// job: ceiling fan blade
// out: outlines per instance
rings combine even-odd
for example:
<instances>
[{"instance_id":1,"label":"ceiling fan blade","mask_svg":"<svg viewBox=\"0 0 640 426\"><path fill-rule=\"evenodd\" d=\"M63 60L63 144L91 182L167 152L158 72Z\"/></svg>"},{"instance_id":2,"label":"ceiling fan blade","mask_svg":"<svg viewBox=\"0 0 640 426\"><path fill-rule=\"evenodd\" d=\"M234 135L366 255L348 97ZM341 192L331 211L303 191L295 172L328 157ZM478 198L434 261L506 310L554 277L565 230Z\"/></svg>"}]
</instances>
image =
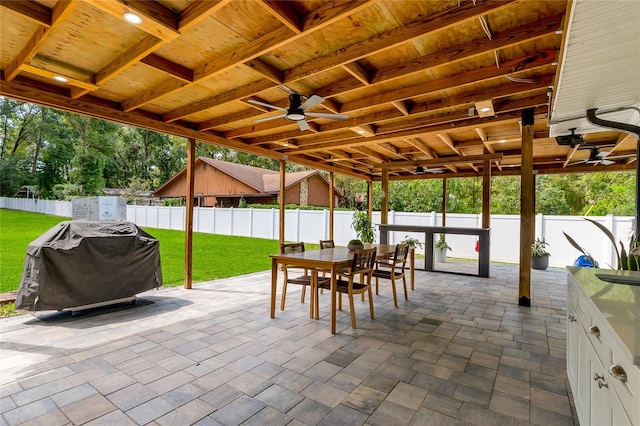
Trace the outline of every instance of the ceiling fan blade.
<instances>
[{"instance_id":1,"label":"ceiling fan blade","mask_svg":"<svg viewBox=\"0 0 640 426\"><path fill-rule=\"evenodd\" d=\"M424 170L426 171L424 172L436 173L434 174L443 173L443 170L439 168L434 168L430 169L428 168Z\"/></svg>"},{"instance_id":2,"label":"ceiling fan blade","mask_svg":"<svg viewBox=\"0 0 640 426\"><path fill-rule=\"evenodd\" d=\"M317 95L313 95L307 99L300 107L300 109L305 110L313 107L318 105L325 100L321 97Z\"/></svg>"},{"instance_id":3,"label":"ceiling fan blade","mask_svg":"<svg viewBox=\"0 0 640 426\"><path fill-rule=\"evenodd\" d=\"M597 158L603 159L609 155L610 155L610 152L604 151L599 151L596 155Z\"/></svg>"},{"instance_id":4,"label":"ceiling fan blade","mask_svg":"<svg viewBox=\"0 0 640 426\"><path fill-rule=\"evenodd\" d=\"M285 108L269 104L259 101L251 99L250 98L247 102L258 105L264 106L270 108L279 110L283 111L287 111L287 109Z\"/></svg>"},{"instance_id":5,"label":"ceiling fan blade","mask_svg":"<svg viewBox=\"0 0 640 426\"><path fill-rule=\"evenodd\" d=\"M611 161L606 159L602 159L600 163L603 165L607 166L608 165L615 164L615 161Z\"/></svg>"},{"instance_id":6,"label":"ceiling fan blade","mask_svg":"<svg viewBox=\"0 0 640 426\"><path fill-rule=\"evenodd\" d=\"M589 160L582 160L572 163L568 164L568 166L572 166L582 164L588 163Z\"/></svg>"},{"instance_id":7,"label":"ceiling fan blade","mask_svg":"<svg viewBox=\"0 0 640 426\"><path fill-rule=\"evenodd\" d=\"M257 123L259 122L263 122L270 121L276 119L285 117L287 115L284 113L282 114L280 114L273 116L262 118L260 118L253 121Z\"/></svg>"},{"instance_id":8,"label":"ceiling fan blade","mask_svg":"<svg viewBox=\"0 0 640 426\"><path fill-rule=\"evenodd\" d=\"M621 155L617 156L607 157L607 160L616 160L630 158L636 157L636 155L634 154L629 154L625 155Z\"/></svg>"},{"instance_id":9,"label":"ceiling fan blade","mask_svg":"<svg viewBox=\"0 0 640 426\"><path fill-rule=\"evenodd\" d=\"M310 130L311 128L307 122L305 121L307 120L300 120L298 121L297 121L299 128L301 131Z\"/></svg>"},{"instance_id":10,"label":"ceiling fan blade","mask_svg":"<svg viewBox=\"0 0 640 426\"><path fill-rule=\"evenodd\" d=\"M344 114L319 113L309 112L304 114L311 117L324 118L326 118L331 119L345 121L343 120L347 120L348 116Z\"/></svg>"}]
</instances>

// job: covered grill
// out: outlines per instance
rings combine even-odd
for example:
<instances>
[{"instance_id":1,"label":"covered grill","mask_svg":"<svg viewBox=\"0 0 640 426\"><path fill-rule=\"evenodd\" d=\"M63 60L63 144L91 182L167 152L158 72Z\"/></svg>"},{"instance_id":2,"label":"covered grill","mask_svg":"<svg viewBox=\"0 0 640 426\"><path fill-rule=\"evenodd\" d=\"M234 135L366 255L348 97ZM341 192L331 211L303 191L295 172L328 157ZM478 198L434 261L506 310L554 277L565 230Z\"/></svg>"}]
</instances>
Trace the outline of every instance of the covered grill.
<instances>
[{"instance_id":1,"label":"covered grill","mask_svg":"<svg viewBox=\"0 0 640 426\"><path fill-rule=\"evenodd\" d=\"M34 311L58 310L112 301L129 297L162 285L159 245L159 241L131 222L121 221L66 221L58 224L29 244L22 277L16 300L16 308Z\"/></svg>"}]
</instances>

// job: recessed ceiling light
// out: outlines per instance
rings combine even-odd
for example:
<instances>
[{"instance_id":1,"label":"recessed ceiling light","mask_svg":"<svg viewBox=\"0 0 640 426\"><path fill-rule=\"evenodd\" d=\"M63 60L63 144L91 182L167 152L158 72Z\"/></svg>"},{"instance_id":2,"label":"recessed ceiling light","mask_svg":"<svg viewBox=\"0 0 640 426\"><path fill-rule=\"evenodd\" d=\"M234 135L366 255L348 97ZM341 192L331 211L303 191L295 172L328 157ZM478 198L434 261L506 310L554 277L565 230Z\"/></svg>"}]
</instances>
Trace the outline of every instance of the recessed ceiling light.
<instances>
[{"instance_id":1,"label":"recessed ceiling light","mask_svg":"<svg viewBox=\"0 0 640 426\"><path fill-rule=\"evenodd\" d=\"M491 111L491 108L487 107L484 107L479 110L482 112L486 112Z\"/></svg>"},{"instance_id":2,"label":"recessed ceiling light","mask_svg":"<svg viewBox=\"0 0 640 426\"><path fill-rule=\"evenodd\" d=\"M501 143L505 143L508 142L504 139L502 139L497 142Z\"/></svg>"},{"instance_id":3,"label":"recessed ceiling light","mask_svg":"<svg viewBox=\"0 0 640 426\"><path fill-rule=\"evenodd\" d=\"M363 130L358 130L357 133L359 134L363 134L366 132Z\"/></svg>"},{"instance_id":4,"label":"recessed ceiling light","mask_svg":"<svg viewBox=\"0 0 640 426\"><path fill-rule=\"evenodd\" d=\"M65 83L69 81L68 80L66 77L58 75L55 75L53 78L54 80Z\"/></svg>"},{"instance_id":5,"label":"recessed ceiling light","mask_svg":"<svg viewBox=\"0 0 640 426\"><path fill-rule=\"evenodd\" d=\"M138 15L134 13L130 12L127 12L123 14L123 18L128 22L134 24L138 24L142 23L142 18Z\"/></svg>"}]
</instances>

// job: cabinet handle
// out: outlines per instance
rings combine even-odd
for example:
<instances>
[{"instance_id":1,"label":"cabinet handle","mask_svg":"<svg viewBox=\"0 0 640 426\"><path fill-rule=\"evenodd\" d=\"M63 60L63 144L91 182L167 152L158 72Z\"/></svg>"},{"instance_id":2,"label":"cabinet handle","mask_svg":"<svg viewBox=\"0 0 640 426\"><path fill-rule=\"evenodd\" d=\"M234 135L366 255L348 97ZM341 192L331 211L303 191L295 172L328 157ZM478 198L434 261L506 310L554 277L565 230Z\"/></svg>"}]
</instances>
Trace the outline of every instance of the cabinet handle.
<instances>
[{"instance_id":1,"label":"cabinet handle","mask_svg":"<svg viewBox=\"0 0 640 426\"><path fill-rule=\"evenodd\" d=\"M598 384L599 388L604 388L602 387L608 388L608 384L601 380L597 382L599 383Z\"/></svg>"},{"instance_id":2,"label":"cabinet handle","mask_svg":"<svg viewBox=\"0 0 640 426\"><path fill-rule=\"evenodd\" d=\"M589 333L597 337L600 337L600 331L598 327L594 325L589 328Z\"/></svg>"},{"instance_id":3,"label":"cabinet handle","mask_svg":"<svg viewBox=\"0 0 640 426\"><path fill-rule=\"evenodd\" d=\"M626 372L622 366L620 365L614 365L610 366L609 371L610 375L619 380L623 382L627 382L627 376Z\"/></svg>"},{"instance_id":4,"label":"cabinet handle","mask_svg":"<svg viewBox=\"0 0 640 426\"><path fill-rule=\"evenodd\" d=\"M594 376L594 381L603 380L604 380L604 375L600 375L597 373L595 373Z\"/></svg>"},{"instance_id":5,"label":"cabinet handle","mask_svg":"<svg viewBox=\"0 0 640 426\"><path fill-rule=\"evenodd\" d=\"M576 321L576 317L572 315L568 315L568 318L570 322L574 322Z\"/></svg>"}]
</instances>

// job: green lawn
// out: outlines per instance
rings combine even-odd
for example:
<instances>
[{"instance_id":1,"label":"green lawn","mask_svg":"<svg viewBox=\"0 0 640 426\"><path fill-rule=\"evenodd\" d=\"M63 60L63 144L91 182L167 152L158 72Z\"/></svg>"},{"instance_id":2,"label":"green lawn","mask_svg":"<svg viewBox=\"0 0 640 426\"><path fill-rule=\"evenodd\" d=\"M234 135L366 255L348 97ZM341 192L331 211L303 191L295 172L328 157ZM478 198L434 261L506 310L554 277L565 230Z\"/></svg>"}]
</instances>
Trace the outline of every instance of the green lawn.
<instances>
[{"instance_id":1,"label":"green lawn","mask_svg":"<svg viewBox=\"0 0 640 426\"><path fill-rule=\"evenodd\" d=\"M193 244L193 266L192 275L194 283L271 269L271 262L267 255L278 252L278 242L274 240L194 233ZM0 209L0 292L17 290L19 286L27 248L29 243L59 222L69 220L69 218L19 211ZM164 286L182 285L184 281L184 232L152 228L144 229L159 240ZM318 248L313 243L308 248Z\"/></svg>"}]
</instances>

